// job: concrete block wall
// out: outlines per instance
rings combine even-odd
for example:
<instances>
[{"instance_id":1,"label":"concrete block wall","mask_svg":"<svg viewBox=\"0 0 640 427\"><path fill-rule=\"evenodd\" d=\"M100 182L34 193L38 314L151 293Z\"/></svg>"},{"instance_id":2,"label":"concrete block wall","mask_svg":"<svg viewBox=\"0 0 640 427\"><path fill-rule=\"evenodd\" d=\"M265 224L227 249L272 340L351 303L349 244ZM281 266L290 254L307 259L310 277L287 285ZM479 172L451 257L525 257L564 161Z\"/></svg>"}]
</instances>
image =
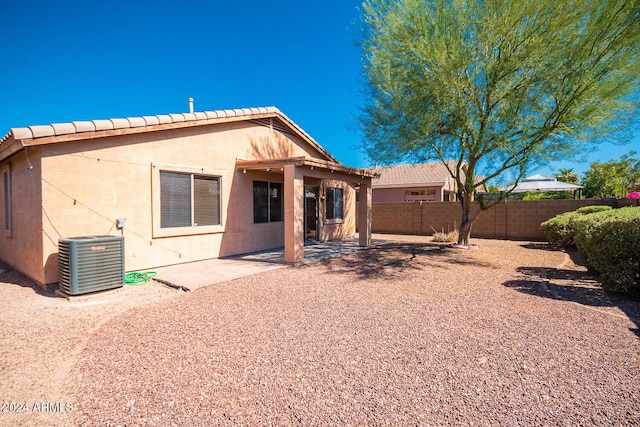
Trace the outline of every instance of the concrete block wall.
<instances>
[{"instance_id":1,"label":"concrete block wall","mask_svg":"<svg viewBox=\"0 0 640 427\"><path fill-rule=\"evenodd\" d=\"M482 213L472 230L472 237L520 240L544 240L539 224L559 214L577 209L584 206L599 205L607 205L615 208L626 206L639 206L638 200L618 199L590 199L588 200L551 200L529 201L505 201ZM461 220L461 205L456 202L399 202L395 203L373 203L372 220L372 232L377 233L431 235L436 231L451 231L459 227ZM479 210L478 204L473 211Z\"/></svg>"},{"instance_id":2,"label":"concrete block wall","mask_svg":"<svg viewBox=\"0 0 640 427\"><path fill-rule=\"evenodd\" d=\"M422 234L420 221L421 211L420 203L408 202L383 202L372 204L372 228L373 232L385 233L408 234Z\"/></svg>"}]
</instances>

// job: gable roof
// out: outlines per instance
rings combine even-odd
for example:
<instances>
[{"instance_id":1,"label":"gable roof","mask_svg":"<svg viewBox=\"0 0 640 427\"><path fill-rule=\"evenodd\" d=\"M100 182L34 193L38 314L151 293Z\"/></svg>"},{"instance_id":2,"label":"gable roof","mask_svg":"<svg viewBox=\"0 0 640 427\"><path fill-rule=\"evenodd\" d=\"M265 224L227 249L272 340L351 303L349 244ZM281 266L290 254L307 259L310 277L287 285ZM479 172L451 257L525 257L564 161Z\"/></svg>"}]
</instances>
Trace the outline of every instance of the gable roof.
<instances>
[{"instance_id":1,"label":"gable roof","mask_svg":"<svg viewBox=\"0 0 640 427\"><path fill-rule=\"evenodd\" d=\"M430 162L418 164L408 164L386 167L376 168L373 170L380 173L380 178L372 180L372 188L396 188L414 186L442 186L449 182L451 176L445 165L440 162ZM449 162L449 167L455 168L456 162Z\"/></svg>"},{"instance_id":2,"label":"gable roof","mask_svg":"<svg viewBox=\"0 0 640 427\"><path fill-rule=\"evenodd\" d=\"M316 149L330 161L338 163L337 159L333 156L292 120L275 107L260 107L258 108L248 108L162 115L71 122L10 129L9 133L0 139L0 160L4 160L24 147L29 146L111 136L182 128L240 121L249 121L256 124L268 127L281 132L295 134Z\"/></svg>"}]
</instances>

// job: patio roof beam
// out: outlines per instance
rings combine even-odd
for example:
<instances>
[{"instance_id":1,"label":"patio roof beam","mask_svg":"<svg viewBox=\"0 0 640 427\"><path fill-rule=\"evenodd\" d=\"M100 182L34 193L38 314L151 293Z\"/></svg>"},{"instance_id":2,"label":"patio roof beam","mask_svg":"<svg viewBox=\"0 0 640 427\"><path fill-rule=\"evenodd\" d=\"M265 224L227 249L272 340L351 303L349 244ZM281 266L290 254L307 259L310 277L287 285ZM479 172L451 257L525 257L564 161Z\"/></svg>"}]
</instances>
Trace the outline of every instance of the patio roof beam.
<instances>
[{"instance_id":1,"label":"patio roof beam","mask_svg":"<svg viewBox=\"0 0 640 427\"><path fill-rule=\"evenodd\" d=\"M372 178L379 177L379 172L375 172L365 169L349 167L338 163L322 160L303 157L296 157L272 159L249 160L241 159L236 159L236 168L242 170L265 170L279 172L283 171L285 165L302 166L307 166L312 170L318 168L329 171L336 172L345 173L349 175L355 175L364 178Z\"/></svg>"}]
</instances>

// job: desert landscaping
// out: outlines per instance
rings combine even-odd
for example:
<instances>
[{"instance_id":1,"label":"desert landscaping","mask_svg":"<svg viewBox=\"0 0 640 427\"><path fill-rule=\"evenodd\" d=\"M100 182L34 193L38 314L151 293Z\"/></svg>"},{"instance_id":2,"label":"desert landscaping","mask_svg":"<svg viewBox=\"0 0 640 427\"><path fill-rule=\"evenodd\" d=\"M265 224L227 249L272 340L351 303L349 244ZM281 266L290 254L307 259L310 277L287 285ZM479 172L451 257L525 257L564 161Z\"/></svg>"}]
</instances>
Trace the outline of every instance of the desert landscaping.
<instances>
[{"instance_id":1,"label":"desert landscaping","mask_svg":"<svg viewBox=\"0 0 640 427\"><path fill-rule=\"evenodd\" d=\"M289 267L184 292L153 282L65 300L51 290L44 291L6 265L1 266L2 369L0 425L110 425L629 425L640 425L640 302L603 295L596 277L589 275L574 254L537 242L474 239L478 250L462 250L431 242L427 236L385 236L385 244L297 267Z\"/></svg>"}]
</instances>

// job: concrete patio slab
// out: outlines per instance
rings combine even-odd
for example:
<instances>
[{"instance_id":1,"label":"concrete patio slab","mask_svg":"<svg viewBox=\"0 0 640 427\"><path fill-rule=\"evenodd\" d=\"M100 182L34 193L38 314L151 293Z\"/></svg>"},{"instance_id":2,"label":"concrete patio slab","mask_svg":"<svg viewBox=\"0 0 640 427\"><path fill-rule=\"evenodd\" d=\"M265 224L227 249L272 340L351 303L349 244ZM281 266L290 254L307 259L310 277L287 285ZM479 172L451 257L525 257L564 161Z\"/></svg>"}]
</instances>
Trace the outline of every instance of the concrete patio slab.
<instances>
[{"instance_id":1,"label":"concrete patio slab","mask_svg":"<svg viewBox=\"0 0 640 427\"><path fill-rule=\"evenodd\" d=\"M223 258L200 261L159 268L155 269L156 275L154 279L164 284L187 291L192 291L207 286L261 273L272 270L292 266L284 262L284 248L245 254ZM300 264L305 264L363 249L358 245L358 241L357 237L333 242L309 242L304 246L305 258ZM372 245L380 244L383 240L375 240Z\"/></svg>"},{"instance_id":2,"label":"concrete patio slab","mask_svg":"<svg viewBox=\"0 0 640 427\"><path fill-rule=\"evenodd\" d=\"M211 260L199 261L185 264L163 267L155 269L156 273L155 280L172 287L180 288L186 291L193 291L202 287L253 275L272 270L286 267L288 265L264 262L246 261L239 259L213 259Z\"/></svg>"}]
</instances>

